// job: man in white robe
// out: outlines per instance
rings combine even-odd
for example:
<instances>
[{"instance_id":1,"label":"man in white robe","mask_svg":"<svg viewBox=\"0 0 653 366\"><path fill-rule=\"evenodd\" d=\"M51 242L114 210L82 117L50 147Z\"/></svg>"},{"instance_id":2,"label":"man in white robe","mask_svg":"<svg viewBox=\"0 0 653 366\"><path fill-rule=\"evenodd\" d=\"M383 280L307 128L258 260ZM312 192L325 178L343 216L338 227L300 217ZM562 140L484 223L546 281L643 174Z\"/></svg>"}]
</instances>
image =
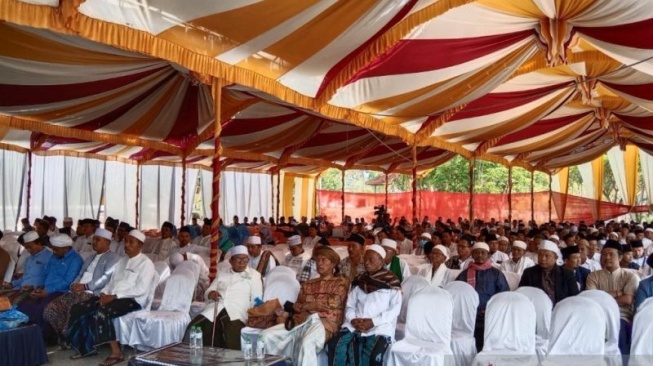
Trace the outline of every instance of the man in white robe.
<instances>
[{"instance_id":1,"label":"man in white robe","mask_svg":"<svg viewBox=\"0 0 653 366\"><path fill-rule=\"evenodd\" d=\"M505 253L499 250L499 242L497 236L493 234L489 234L486 238L487 243L490 249L489 254L490 254L490 258L493 264L499 265L508 260L509 260L509 256Z\"/></svg>"},{"instance_id":2,"label":"man in white robe","mask_svg":"<svg viewBox=\"0 0 653 366\"><path fill-rule=\"evenodd\" d=\"M396 241L389 239L382 239L381 246L386 250L385 263L385 269L387 269L394 273L402 283L409 277L411 276L410 268L406 261L401 258L397 255L397 247L398 245Z\"/></svg>"},{"instance_id":3,"label":"man in white robe","mask_svg":"<svg viewBox=\"0 0 653 366\"><path fill-rule=\"evenodd\" d=\"M536 264L529 258L524 255L528 245L524 242L516 239L513 243L511 250L512 258L506 261L501 264L501 270L508 272L516 273L521 276L526 268L530 268Z\"/></svg>"},{"instance_id":4,"label":"man in white robe","mask_svg":"<svg viewBox=\"0 0 653 366\"><path fill-rule=\"evenodd\" d=\"M264 277L274 268L278 265L277 260L274 256L271 251L268 250L262 251L262 241L260 236L249 236L247 242L247 248L249 256L249 267L259 272L262 277Z\"/></svg>"},{"instance_id":5,"label":"man in white robe","mask_svg":"<svg viewBox=\"0 0 653 366\"><path fill-rule=\"evenodd\" d=\"M294 235L288 238L289 253L286 255L284 265L292 269L296 274L298 280L300 279L303 269L306 264L311 258L311 254L304 250L301 239L300 235Z\"/></svg>"},{"instance_id":6,"label":"man in white robe","mask_svg":"<svg viewBox=\"0 0 653 366\"><path fill-rule=\"evenodd\" d=\"M143 253L147 255L152 261L167 261L172 248L177 245L177 241L173 236L173 231L174 227L172 223L168 222L164 222L161 228L161 238L148 240L144 248Z\"/></svg>"},{"instance_id":7,"label":"man in white robe","mask_svg":"<svg viewBox=\"0 0 653 366\"><path fill-rule=\"evenodd\" d=\"M425 254L431 263L421 266L418 275L424 277L432 286L442 287L456 279L451 275L451 271L446 267L445 263L449 258L449 250L445 246L440 244L436 245L432 243L427 243L424 247Z\"/></svg>"}]
</instances>

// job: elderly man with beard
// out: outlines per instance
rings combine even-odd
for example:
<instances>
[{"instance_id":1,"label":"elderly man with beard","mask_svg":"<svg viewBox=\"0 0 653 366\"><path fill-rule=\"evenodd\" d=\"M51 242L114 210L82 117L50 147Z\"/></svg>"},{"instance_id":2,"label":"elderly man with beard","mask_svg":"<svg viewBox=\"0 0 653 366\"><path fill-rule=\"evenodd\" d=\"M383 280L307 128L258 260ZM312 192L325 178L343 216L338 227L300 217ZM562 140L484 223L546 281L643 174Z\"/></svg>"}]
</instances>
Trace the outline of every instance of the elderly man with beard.
<instances>
[{"instance_id":1,"label":"elderly man with beard","mask_svg":"<svg viewBox=\"0 0 653 366\"><path fill-rule=\"evenodd\" d=\"M335 334L340 330L343 320L350 282L340 274L337 267L340 261L338 254L331 248L327 246L317 246L313 252L319 277L302 283L298 298L294 305L292 314L284 313L279 316L278 320L279 324L263 331L261 335L269 352L276 354L283 354L293 358L298 365L318 365L317 355L331 338Z\"/></svg>"},{"instance_id":2,"label":"elderly man with beard","mask_svg":"<svg viewBox=\"0 0 653 366\"><path fill-rule=\"evenodd\" d=\"M382 246L373 243L364 253L363 260L365 271L354 280L347 301L344 324L340 332L334 335L328 344L329 366L379 366L384 364L384 357L387 349L390 345L395 334L397 318L401 308L402 297L400 280L391 271L384 269L384 260L386 253Z\"/></svg>"}]
</instances>

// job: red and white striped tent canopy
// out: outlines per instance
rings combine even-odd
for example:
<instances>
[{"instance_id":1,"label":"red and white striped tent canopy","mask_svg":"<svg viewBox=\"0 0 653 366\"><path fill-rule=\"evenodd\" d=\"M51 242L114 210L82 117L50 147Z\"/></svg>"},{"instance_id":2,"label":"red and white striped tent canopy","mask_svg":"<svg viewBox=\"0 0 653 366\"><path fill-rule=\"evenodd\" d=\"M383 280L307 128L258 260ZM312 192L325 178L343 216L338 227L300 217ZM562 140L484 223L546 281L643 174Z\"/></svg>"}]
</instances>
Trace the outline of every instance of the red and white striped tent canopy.
<instances>
[{"instance_id":1,"label":"red and white striped tent canopy","mask_svg":"<svg viewBox=\"0 0 653 366\"><path fill-rule=\"evenodd\" d=\"M632 0L466 0L326 1L249 0L231 1L197 0L190 3L173 0L0 0L0 141L4 148L46 154L65 154L158 163L187 163L209 166L214 153L215 105L220 104L222 159L231 168L267 170L281 168L298 173L313 174L327 167L376 169L391 172L426 171L458 154L547 172L592 160L614 146L634 145L651 153L653 142L653 2ZM224 86L219 102L214 100L212 85Z\"/></svg>"}]
</instances>

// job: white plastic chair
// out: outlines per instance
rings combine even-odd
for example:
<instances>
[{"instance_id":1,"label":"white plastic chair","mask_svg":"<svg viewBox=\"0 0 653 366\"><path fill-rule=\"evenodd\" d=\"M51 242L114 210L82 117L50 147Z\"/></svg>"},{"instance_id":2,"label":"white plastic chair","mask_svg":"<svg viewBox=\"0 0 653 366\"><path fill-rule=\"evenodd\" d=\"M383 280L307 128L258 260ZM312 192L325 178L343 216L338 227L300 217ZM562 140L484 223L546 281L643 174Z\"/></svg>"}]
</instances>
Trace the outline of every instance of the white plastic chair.
<instances>
[{"instance_id":1,"label":"white plastic chair","mask_svg":"<svg viewBox=\"0 0 653 366\"><path fill-rule=\"evenodd\" d=\"M190 306L199 275L198 267L190 263L184 263L179 265L168 279L165 291L159 309L154 311L143 310L127 314L117 319L119 326L116 327L118 340L122 343L140 350L149 350L159 348L172 343L179 342L183 339L184 333L191 319L189 315Z\"/></svg>"},{"instance_id":2,"label":"white plastic chair","mask_svg":"<svg viewBox=\"0 0 653 366\"><path fill-rule=\"evenodd\" d=\"M277 298L282 306L283 306L286 301L295 302L300 290L300 284L296 278L296 273L290 268L283 266L277 266L270 271L266 276L263 298L264 302L272 299Z\"/></svg>"},{"instance_id":3,"label":"white plastic chair","mask_svg":"<svg viewBox=\"0 0 653 366\"><path fill-rule=\"evenodd\" d=\"M455 360L455 366L466 366L470 365L477 353L474 331L479 298L478 294L472 286L462 281L454 281L444 286L444 290L448 291L451 295L454 303L452 332L451 341L451 347Z\"/></svg>"},{"instance_id":4,"label":"white plastic chair","mask_svg":"<svg viewBox=\"0 0 653 366\"><path fill-rule=\"evenodd\" d=\"M429 366L450 365L454 357L450 347L452 320L453 322L453 301L451 295L446 291L434 286L430 286L413 294L409 301L407 314L405 338L392 345L387 360L387 366L404 365L418 365ZM437 309L437 316L424 309Z\"/></svg>"},{"instance_id":5,"label":"white plastic chair","mask_svg":"<svg viewBox=\"0 0 653 366\"><path fill-rule=\"evenodd\" d=\"M478 353L472 364L476 366L499 365L536 365L538 361L535 349L536 312L534 306L526 296L515 292L504 292L494 295L489 301L486 308L485 321L484 344L482 351Z\"/></svg>"},{"instance_id":6,"label":"white plastic chair","mask_svg":"<svg viewBox=\"0 0 653 366\"><path fill-rule=\"evenodd\" d=\"M404 338L405 334L405 326L407 315L407 310L409 301L413 294L429 286L429 281L420 276L411 276L402 283L402 304L399 316L398 316L395 334L395 339L400 340Z\"/></svg>"},{"instance_id":7,"label":"white plastic chair","mask_svg":"<svg viewBox=\"0 0 653 366\"><path fill-rule=\"evenodd\" d=\"M521 279L521 275L518 274L513 272L506 271L502 271L503 274L506 279L508 284L511 291L515 291L519 286L519 283Z\"/></svg>"},{"instance_id":8,"label":"white plastic chair","mask_svg":"<svg viewBox=\"0 0 653 366\"><path fill-rule=\"evenodd\" d=\"M614 298L605 292L600 290L588 290L580 293L579 296L591 299L597 302L604 312L606 319L606 324L607 330L604 350L606 361L609 365L617 366L622 364L621 353L619 348L620 316L619 306Z\"/></svg>"},{"instance_id":9,"label":"white plastic chair","mask_svg":"<svg viewBox=\"0 0 653 366\"><path fill-rule=\"evenodd\" d=\"M570 365L579 366L588 365L596 366L605 364L604 357L606 325L605 313L595 301L581 296L572 296L557 303L553 311L550 335L549 348L547 355L541 365L543 366Z\"/></svg>"},{"instance_id":10,"label":"white plastic chair","mask_svg":"<svg viewBox=\"0 0 653 366\"><path fill-rule=\"evenodd\" d=\"M634 319L632 333L632 342L630 352L630 357L629 366L646 366L653 365L653 348L651 345L651 339L653 339L653 327L650 326L653 324L653 298L649 298L640 305Z\"/></svg>"},{"instance_id":11,"label":"white plastic chair","mask_svg":"<svg viewBox=\"0 0 653 366\"><path fill-rule=\"evenodd\" d=\"M535 287L520 287L515 292L525 295L531 302L534 306L536 313L536 351L540 363L544 358L548 350L549 337L553 303L543 290Z\"/></svg>"}]
</instances>

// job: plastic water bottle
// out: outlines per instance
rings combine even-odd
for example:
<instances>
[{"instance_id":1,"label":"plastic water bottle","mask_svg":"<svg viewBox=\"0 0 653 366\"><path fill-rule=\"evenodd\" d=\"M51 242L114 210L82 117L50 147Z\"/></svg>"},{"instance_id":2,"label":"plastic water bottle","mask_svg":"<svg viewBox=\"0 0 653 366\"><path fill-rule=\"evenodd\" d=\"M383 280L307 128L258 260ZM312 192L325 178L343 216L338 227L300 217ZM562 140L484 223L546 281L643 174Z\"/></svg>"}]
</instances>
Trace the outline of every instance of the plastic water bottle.
<instances>
[{"instance_id":1,"label":"plastic water bottle","mask_svg":"<svg viewBox=\"0 0 653 366\"><path fill-rule=\"evenodd\" d=\"M196 349L197 347L197 327L193 326L192 328L191 326L189 337L189 345L191 350Z\"/></svg>"},{"instance_id":2,"label":"plastic water bottle","mask_svg":"<svg viewBox=\"0 0 653 366\"><path fill-rule=\"evenodd\" d=\"M256 357L258 360L262 360L265 359L265 344L263 341L261 336L259 335L257 340L256 347Z\"/></svg>"},{"instance_id":3,"label":"plastic water bottle","mask_svg":"<svg viewBox=\"0 0 653 366\"><path fill-rule=\"evenodd\" d=\"M251 360L253 355L253 349L250 336L246 335L244 338L244 343L242 348L243 352L243 358L246 360Z\"/></svg>"},{"instance_id":4,"label":"plastic water bottle","mask_svg":"<svg viewBox=\"0 0 653 366\"><path fill-rule=\"evenodd\" d=\"M200 326L196 327L196 334L195 338L196 344L195 348L199 350L202 350L203 348L203 333L200 327L198 327Z\"/></svg>"}]
</instances>

